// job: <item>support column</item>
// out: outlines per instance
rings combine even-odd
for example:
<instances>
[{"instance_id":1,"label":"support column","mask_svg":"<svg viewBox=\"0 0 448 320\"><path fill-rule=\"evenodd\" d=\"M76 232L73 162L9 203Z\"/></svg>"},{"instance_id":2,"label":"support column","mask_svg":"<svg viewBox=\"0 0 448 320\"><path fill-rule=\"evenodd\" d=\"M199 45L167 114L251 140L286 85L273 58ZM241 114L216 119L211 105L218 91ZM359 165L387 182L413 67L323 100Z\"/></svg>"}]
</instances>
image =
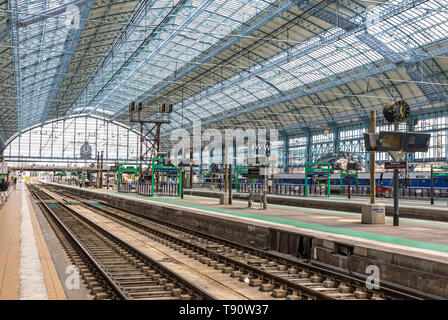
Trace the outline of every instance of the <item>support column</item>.
<instances>
[{"instance_id":1,"label":"support column","mask_svg":"<svg viewBox=\"0 0 448 320\"><path fill-rule=\"evenodd\" d=\"M310 131L308 130L307 136L306 153L306 162L312 162L312 135Z\"/></svg>"},{"instance_id":2,"label":"support column","mask_svg":"<svg viewBox=\"0 0 448 320\"><path fill-rule=\"evenodd\" d=\"M202 184L203 182L202 176L203 166L203 151L202 142L200 143L199 156L199 182L200 180Z\"/></svg>"},{"instance_id":3,"label":"support column","mask_svg":"<svg viewBox=\"0 0 448 320\"><path fill-rule=\"evenodd\" d=\"M333 133L334 138L333 143L333 151L334 153L338 153L340 150L340 131L339 127L335 126L331 128L331 129Z\"/></svg>"},{"instance_id":4,"label":"support column","mask_svg":"<svg viewBox=\"0 0 448 320\"><path fill-rule=\"evenodd\" d=\"M289 139L286 135L283 140L284 155L283 164L283 172L285 173L289 173L289 168L290 152L290 148Z\"/></svg>"},{"instance_id":5,"label":"support column","mask_svg":"<svg viewBox=\"0 0 448 320\"><path fill-rule=\"evenodd\" d=\"M416 116L411 116L409 117L408 126L408 130L409 132L413 132L415 131L415 127L414 122L416 118L414 117ZM415 153L412 152L407 154L406 157L408 161L408 162L413 163L415 162ZM413 171L413 167L412 166L411 171Z\"/></svg>"},{"instance_id":6,"label":"support column","mask_svg":"<svg viewBox=\"0 0 448 320\"><path fill-rule=\"evenodd\" d=\"M364 152L365 164L365 169L367 173L370 172L370 153L366 151ZM370 132L370 123L368 120L365 124L365 126L366 132Z\"/></svg>"}]
</instances>

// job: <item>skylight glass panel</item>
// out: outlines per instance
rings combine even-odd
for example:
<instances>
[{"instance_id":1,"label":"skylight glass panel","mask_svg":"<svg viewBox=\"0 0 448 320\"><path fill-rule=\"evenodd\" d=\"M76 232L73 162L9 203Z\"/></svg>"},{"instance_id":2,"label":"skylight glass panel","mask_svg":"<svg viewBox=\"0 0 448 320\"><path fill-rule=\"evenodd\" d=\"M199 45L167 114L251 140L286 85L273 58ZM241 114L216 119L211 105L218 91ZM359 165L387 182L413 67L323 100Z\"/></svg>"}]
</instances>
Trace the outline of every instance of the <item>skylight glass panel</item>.
<instances>
[{"instance_id":1,"label":"skylight glass panel","mask_svg":"<svg viewBox=\"0 0 448 320\"><path fill-rule=\"evenodd\" d=\"M110 90L103 90L92 102L99 106L106 102L114 91L123 90L121 83L130 82L140 73L151 74L157 69L160 74L160 78L165 78L172 74L174 70L180 68L221 39L236 28L270 5L274 1L256 1L253 6L251 2L240 0L226 0L214 1L201 13L181 30L179 28L196 8L203 4L204 0L187 1L185 9L180 9L173 21L173 25L161 29L156 39L150 40L145 49L137 54L135 59L129 63L129 68L123 68L118 76L109 83ZM88 90L88 99L95 95L106 82L100 76ZM116 68L120 67L120 63L114 63L115 67L107 66L106 78L113 74ZM176 30L176 35L168 44L163 44L163 40L168 38ZM149 81L146 90L148 90L159 82ZM113 103L109 104L117 110L124 106ZM222 32L226 26L230 28L226 34ZM158 58L169 61L162 62L155 62ZM152 12L154 8L150 8L147 12ZM159 13L162 17L168 13ZM191 38L200 40L192 42ZM220 15L222 19L214 19ZM153 51L158 54L152 56ZM135 97L128 97L130 101ZM131 33L130 39L134 38ZM75 106L81 102L77 101ZM158 3L158 7L163 7ZM160 66L165 67L160 70Z\"/></svg>"},{"instance_id":2,"label":"skylight glass panel","mask_svg":"<svg viewBox=\"0 0 448 320\"><path fill-rule=\"evenodd\" d=\"M27 114L22 116L23 121L20 125L24 127L28 126L34 122L39 120L45 107L47 104L55 84L58 68L63 54L64 44L68 35L68 29L65 23L65 13L58 16L50 17L22 28L18 29L21 50L20 51L22 95L22 103L26 106L23 111ZM23 1L19 1L18 6L19 11L18 15L21 20L39 15L42 11L58 7L70 1L37 1L33 2Z\"/></svg>"},{"instance_id":3,"label":"skylight glass panel","mask_svg":"<svg viewBox=\"0 0 448 320\"><path fill-rule=\"evenodd\" d=\"M404 53L418 47L423 46L445 39L448 31L448 0L434 0L425 2L403 13L390 18L372 26L369 30L373 35L383 42L387 44L390 49L399 53Z\"/></svg>"}]
</instances>

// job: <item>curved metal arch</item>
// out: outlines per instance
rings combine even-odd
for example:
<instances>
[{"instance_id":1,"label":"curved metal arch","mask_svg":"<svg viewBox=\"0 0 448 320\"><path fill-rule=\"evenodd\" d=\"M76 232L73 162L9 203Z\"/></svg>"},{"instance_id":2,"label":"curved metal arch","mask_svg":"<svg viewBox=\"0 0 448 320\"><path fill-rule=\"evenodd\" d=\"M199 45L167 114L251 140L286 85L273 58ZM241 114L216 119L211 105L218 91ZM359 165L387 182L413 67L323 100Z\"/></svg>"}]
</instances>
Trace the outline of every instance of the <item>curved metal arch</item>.
<instances>
[{"instance_id":1,"label":"curved metal arch","mask_svg":"<svg viewBox=\"0 0 448 320\"><path fill-rule=\"evenodd\" d=\"M254 95L253 96L257 99L254 101L261 101L259 98ZM188 105L195 105L193 104L197 101L193 102L190 104ZM323 28L319 27L320 29L324 30ZM262 58L262 60L265 60L265 58ZM243 105L239 103L237 103L240 105ZM209 71L209 72L213 72L214 73L213 71ZM193 113L194 114L197 116L197 114ZM239 88L241 88L240 86ZM244 88L243 89L244 91ZM222 91L221 92L222 94ZM201 98L202 100L202 97ZM225 112L225 109L224 110Z\"/></svg>"},{"instance_id":2,"label":"curved metal arch","mask_svg":"<svg viewBox=\"0 0 448 320\"><path fill-rule=\"evenodd\" d=\"M237 105L242 106L236 99L223 91L219 92L219 94L221 94L224 96L237 103ZM203 107L198 105L192 105L198 107L204 111L205 111L211 115L209 116L213 116L216 115L212 113ZM219 106L220 106L217 102L209 97L205 97L212 101ZM224 110L222 111L225 112L229 109L224 108L226 107L220 107ZM189 112L191 112L197 116L198 116L198 114L192 111ZM254 96L258 101L262 101L260 100ZM201 119L204 117L198 117ZM243 90L246 90L242 88L240 88ZM252 96L253 94L249 92ZM247 93L247 90L246 91Z\"/></svg>"},{"instance_id":3,"label":"curved metal arch","mask_svg":"<svg viewBox=\"0 0 448 320\"><path fill-rule=\"evenodd\" d=\"M397 28L398 27L389 23L387 25L393 30L400 31L400 33L404 36L400 39L407 39L415 44L417 48L426 52L425 48L418 44L418 43L412 35L407 33L403 32ZM400 99L403 99L402 95L400 91L393 81L390 81L390 86L393 87L400 97ZM389 86L385 86L383 82L381 80L380 82L384 89L388 92L390 96L395 96L389 91ZM437 65L439 69L443 72L443 70L439 64L438 65L434 58L429 60L433 61ZM410 83L405 83L405 84L411 93L413 88L408 84ZM389 79L389 78L385 72L384 76ZM428 63L424 61L422 63L426 64ZM386 56L383 60L387 60ZM440 4L437 0L436 2L440 5ZM397 54L401 55L403 54L399 53ZM408 49L407 52L409 51Z\"/></svg>"},{"instance_id":4,"label":"curved metal arch","mask_svg":"<svg viewBox=\"0 0 448 320\"><path fill-rule=\"evenodd\" d=\"M274 85L261 77L257 75L256 77L260 80L264 82L268 85L270 86L280 94L282 93L282 91ZM268 109L271 113L274 113L272 109L275 106L269 106ZM281 122L277 114L274 115L274 116L279 123ZM301 114L298 115L302 118L302 121L306 121L305 120ZM293 116L296 121L298 121L299 120L294 114ZM287 105L286 107L288 110L290 106ZM290 104L289 101L288 104ZM273 117L271 116L270 116L271 118Z\"/></svg>"},{"instance_id":5,"label":"curved metal arch","mask_svg":"<svg viewBox=\"0 0 448 320\"><path fill-rule=\"evenodd\" d=\"M42 89L53 85L53 83L49 83L44 85L43 85L39 87L40 91L39 89L40 92L36 94L32 97L28 99L26 99L26 101L30 100L34 100L35 95L36 96L39 96L48 91L42 91ZM22 93L23 97L27 94L35 92L37 90L30 89L32 90L24 91ZM38 82L33 82L33 86L36 83Z\"/></svg>"},{"instance_id":6,"label":"curved metal arch","mask_svg":"<svg viewBox=\"0 0 448 320\"><path fill-rule=\"evenodd\" d=\"M201 99L194 102L188 105L188 106L197 107L197 108L210 114L210 116L211 116L215 115L213 114L208 110L202 106L196 104L197 101L202 101L202 96ZM223 107L218 103L215 100L211 99L211 96L207 96L206 98L214 103L221 108L223 112L227 111L228 110L224 107ZM234 101L239 105L241 105L240 103L235 100L236 99L231 96L230 96L222 91L215 93L217 94L221 94ZM185 110L187 110L196 116L200 119L204 117L200 117L197 112L187 109ZM186 105L182 105L182 102L180 102L176 105L180 104L184 109ZM257 97L253 96L259 101L262 101L257 98ZM200 92L196 93L194 94L196 95L200 93ZM249 94L253 95L252 93Z\"/></svg>"},{"instance_id":7,"label":"curved metal arch","mask_svg":"<svg viewBox=\"0 0 448 320\"><path fill-rule=\"evenodd\" d=\"M323 69L324 69L328 70L330 74L332 74L334 78L341 79L340 74L335 73L329 68L320 61L313 57L310 58L314 61L315 61L317 65L321 65ZM353 47L353 45L346 42L342 38L341 42L342 41L352 49L356 51L360 54L366 57L369 62L370 60L370 64L375 65L376 65L376 62L371 60L366 54L356 48ZM354 111L355 110L360 116L360 112L357 109L353 102L349 99L348 99ZM327 111L331 117L332 122L334 122L334 118L332 114L328 108L326 108ZM348 86L344 86L353 94L354 94L350 87ZM337 87L336 89L338 90L342 93L344 93L341 87ZM316 92L315 96L317 96L320 102L323 104L323 102L318 95ZM320 58L325 58L329 56L329 54L327 54L323 56ZM310 85L307 84L303 85L309 89L309 86ZM358 98L356 98L358 101L360 105L362 105ZM333 80L327 77L328 80L331 81ZM323 112L321 110L321 113L325 116ZM318 70L315 67L314 70Z\"/></svg>"},{"instance_id":8,"label":"curved metal arch","mask_svg":"<svg viewBox=\"0 0 448 320\"><path fill-rule=\"evenodd\" d=\"M421 63L427 67L429 70L432 67L428 66L429 61L432 61L436 67L439 71L438 73L432 73L431 76L434 77L438 81L442 83L440 79L441 79L442 76L447 82L448 84L448 77L446 73L442 68L440 64L438 63L436 59L430 59L430 60L422 62ZM446 86L442 86L442 87L447 95L448 93L448 89Z\"/></svg>"},{"instance_id":9,"label":"curved metal arch","mask_svg":"<svg viewBox=\"0 0 448 320\"><path fill-rule=\"evenodd\" d=\"M250 94L251 96L255 97L256 101L261 101L260 99L251 92L249 91L245 88L239 87L241 91L244 91ZM254 115L251 112L250 114L246 114L246 117L251 116L253 121L256 121L260 126L260 119L259 119ZM255 127L254 123L253 126ZM273 86L274 88L276 87L274 86ZM235 100L234 98L233 100ZM263 126L262 124L261 126Z\"/></svg>"},{"instance_id":10,"label":"curved metal arch","mask_svg":"<svg viewBox=\"0 0 448 320\"><path fill-rule=\"evenodd\" d=\"M25 39L22 40L25 41L33 41L37 39L35 38L39 38L42 36L47 32L54 32L55 34L53 39L58 37L59 35L57 34L59 30L61 34L62 33L59 25L57 23L54 27L49 30L46 30L46 32L42 32L38 33L35 34L30 37L28 37ZM41 45L41 42L39 42L32 46L23 49L32 50ZM26 27L24 27L26 28L21 30L29 31L39 29L35 27L32 28ZM45 20L40 23L46 24L47 21ZM38 27L40 28L43 26L42 25ZM68 31L67 34L68 36Z\"/></svg>"},{"instance_id":11,"label":"curved metal arch","mask_svg":"<svg viewBox=\"0 0 448 320\"><path fill-rule=\"evenodd\" d=\"M55 123L56 122L63 122L69 120L73 120L79 118L91 118L95 119L100 120L106 123L111 123L117 126L134 133L140 136L140 134L138 131L131 129L133 128L128 127L122 123L116 121L112 121L109 119L98 116L92 115L94 116L80 115L76 115L68 118L66 120L62 119L53 119L48 121L43 124L36 123L21 131L23 132L19 133L21 132L16 132L15 134L8 138L8 139L5 143L6 148L13 141L21 135L35 129L46 125Z\"/></svg>"},{"instance_id":12,"label":"curved metal arch","mask_svg":"<svg viewBox=\"0 0 448 320\"><path fill-rule=\"evenodd\" d=\"M222 94L234 101L235 101L239 104L237 105L243 106L243 104L242 104L237 101L232 97L222 91L213 94L209 96L207 96L208 99L217 105L220 106L216 101L211 98L213 95L218 94ZM277 88L271 83L258 76L256 76L260 81L265 83L269 86L273 88L277 91L277 93L281 94L281 90ZM195 103L202 100L203 96L201 99L197 99L197 100L189 104L189 106L194 106L198 107L202 110L205 111L211 115L209 116L211 116L215 115L211 113L206 109L201 106L200 106ZM253 93L242 87L237 84L238 90L245 91L255 98L255 101L257 101L261 102L262 100L260 99L255 95ZM255 53L250 53L252 54L262 59L264 59L262 57ZM221 107L221 108L223 112L227 111L226 107ZM252 120L253 120L257 121L256 117L252 115ZM216 72L212 71L211 70L212 74L217 75ZM197 116L198 116L198 114L192 111L189 112L191 112ZM200 92L199 92L194 95L200 94Z\"/></svg>"},{"instance_id":13,"label":"curved metal arch","mask_svg":"<svg viewBox=\"0 0 448 320\"><path fill-rule=\"evenodd\" d=\"M313 26L322 31L326 31L325 29L311 21L309 21L307 20L306 22ZM317 35L315 32L304 26L302 26L302 28L308 31L316 36ZM262 61L266 61L267 59L262 57L255 53L251 52L254 56L256 56L260 57ZM225 60L223 61L227 61L235 56L237 53L233 55ZM213 72L211 73L215 74L217 73L211 70L208 70L208 72ZM211 95L219 93L218 91L214 93ZM194 101L188 105L196 103ZM240 88L242 88L237 84L235 85ZM279 48L276 44L272 44L275 46ZM261 100L257 98L257 101L261 101ZM228 87L224 89L231 88L232 87ZM196 94L200 94L202 92L199 92ZM293 74L292 76L295 78L296 78ZM242 106L244 105L240 104L238 105ZM286 51L287 50L283 50L282 52ZM290 72L285 70L285 72ZM234 75L230 77L230 78L234 76ZM219 91L219 92L223 92L221 91L223 90ZM219 88L215 89L218 90ZM298 17L299 16L295 15L296 16Z\"/></svg>"},{"instance_id":14,"label":"curved metal arch","mask_svg":"<svg viewBox=\"0 0 448 320\"><path fill-rule=\"evenodd\" d=\"M118 69L114 71L112 76L101 86L99 90L94 90L96 91L93 97L89 99L88 105L95 102L95 99L108 87L110 83L113 83L116 78L118 78L123 66L128 63L129 56L121 65ZM211 4L211 0L207 0L197 6L192 12L191 15L186 16L185 20L180 24L183 26L182 29L188 25L193 19L199 15ZM162 45L158 43L157 49L151 52L145 59L146 60L153 55L157 53L164 47L166 41L169 41L176 36L179 32L178 27L169 34L167 38L162 40ZM179 8L177 4L169 10L166 14L166 18L172 20L172 15L177 13L182 9L181 5ZM138 48L137 47L131 56L135 54L135 52L143 47L144 43L146 45L147 41L152 34L152 32ZM100 101L99 104L103 104L104 100L109 99L110 93ZM119 88L114 84L112 92ZM167 23L164 19L161 23L165 24ZM134 69L133 73L138 71L138 69ZM141 63L138 67L142 67ZM130 74L125 78L129 78ZM89 85L87 83L86 87ZM121 82L124 80L120 80Z\"/></svg>"}]
</instances>

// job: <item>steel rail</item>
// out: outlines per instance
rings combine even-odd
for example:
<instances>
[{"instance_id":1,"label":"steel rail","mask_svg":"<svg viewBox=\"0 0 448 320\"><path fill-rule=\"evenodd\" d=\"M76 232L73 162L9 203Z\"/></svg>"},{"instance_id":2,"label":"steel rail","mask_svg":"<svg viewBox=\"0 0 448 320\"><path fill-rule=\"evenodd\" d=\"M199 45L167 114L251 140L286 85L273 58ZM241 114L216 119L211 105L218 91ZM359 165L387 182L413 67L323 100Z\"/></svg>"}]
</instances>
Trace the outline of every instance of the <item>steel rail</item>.
<instances>
[{"instance_id":1,"label":"steel rail","mask_svg":"<svg viewBox=\"0 0 448 320\"><path fill-rule=\"evenodd\" d=\"M176 283L182 288L192 294L192 296L198 297L202 297L208 300L217 300L216 297L203 290L193 283L184 277L173 271L165 267L151 257L142 252L130 244L125 242L114 235L100 226L96 223L90 220L77 212L77 211L58 200L55 199L60 206L71 213L77 218L92 227L97 231L110 239L115 242L120 244L121 247L123 247L134 255L144 260L145 260L161 273L175 280Z\"/></svg>"},{"instance_id":2,"label":"steel rail","mask_svg":"<svg viewBox=\"0 0 448 320\"><path fill-rule=\"evenodd\" d=\"M186 233L192 234L236 247L263 258L277 259L286 264L293 264L299 267L330 277L340 278L342 280L349 282L364 282L367 278L367 276L363 278L345 274L331 269L320 266L313 265L305 262L286 258L286 257L278 255L273 252L268 252L236 242L184 227L171 222L162 221L154 218L143 215L128 209L124 209L101 201L97 201L102 205L131 214L140 218L173 228ZM429 296L423 293L416 293L409 291L395 288L391 285L382 285L381 288L386 294L398 296L405 299L421 300L425 299L442 298L440 297ZM92 209L101 211L109 215L111 214L109 211L81 201Z\"/></svg>"},{"instance_id":3,"label":"steel rail","mask_svg":"<svg viewBox=\"0 0 448 320\"><path fill-rule=\"evenodd\" d=\"M365 281L367 277L360 277L352 275L348 275L332 269L314 265L300 261L289 259L271 252L268 252L252 247L198 231L189 229L171 222L162 221L155 218L146 216L128 209L124 209L101 201L97 201L102 205L127 213L140 218L173 228L186 233L192 234L241 249L258 256L262 258L275 259L279 260L283 263L292 264L301 268L314 272L319 273L325 276L334 278L341 281L360 283ZM421 292L415 292L401 288L397 288L392 285L386 285L382 284L381 288L385 294L402 298L403 299L411 299L416 300L440 298L442 297L431 296ZM130 223L137 227L141 228L150 229L145 231L152 233L157 232L163 235L167 234L140 224L136 222L103 209L81 200L83 204L94 210L100 211L105 214L115 216L122 221ZM64 189L63 192L67 194L74 195L78 198L86 199L86 197L81 196ZM173 236L166 235L176 240L180 240ZM197 248L204 250L201 246ZM240 264L237 260L236 262Z\"/></svg>"},{"instance_id":4,"label":"steel rail","mask_svg":"<svg viewBox=\"0 0 448 320\"><path fill-rule=\"evenodd\" d=\"M129 298L127 294L121 290L121 289L115 282L107 273L96 261L78 240L77 238L65 225L56 215L40 196L36 191L34 193L40 202L51 216L52 218L57 224L61 230L65 235L69 237L69 241L75 244L76 246L89 261L97 270L119 298L123 300L128 300Z\"/></svg>"}]
</instances>

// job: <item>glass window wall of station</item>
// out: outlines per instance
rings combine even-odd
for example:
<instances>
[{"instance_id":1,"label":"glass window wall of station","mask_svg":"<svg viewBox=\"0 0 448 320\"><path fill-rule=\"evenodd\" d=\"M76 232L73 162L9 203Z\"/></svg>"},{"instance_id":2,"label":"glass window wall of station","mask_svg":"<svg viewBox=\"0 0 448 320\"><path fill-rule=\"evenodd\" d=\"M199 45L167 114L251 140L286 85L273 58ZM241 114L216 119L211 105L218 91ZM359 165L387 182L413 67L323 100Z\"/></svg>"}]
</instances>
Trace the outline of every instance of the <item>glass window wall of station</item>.
<instances>
[{"instance_id":1,"label":"glass window wall of station","mask_svg":"<svg viewBox=\"0 0 448 320\"><path fill-rule=\"evenodd\" d=\"M421 162L434 161L448 161L448 152L447 148L448 136L448 116L439 116L441 117L423 118L422 120L418 121L415 127L415 131L426 132L431 133L430 145L428 152L424 153L415 153L415 161Z\"/></svg>"},{"instance_id":2,"label":"glass window wall of station","mask_svg":"<svg viewBox=\"0 0 448 320\"><path fill-rule=\"evenodd\" d=\"M305 166L306 158L306 152L307 138L303 136L304 137L292 138L294 139L289 139L289 157L288 161L289 167L293 169L294 168L303 167Z\"/></svg>"},{"instance_id":3,"label":"glass window wall of station","mask_svg":"<svg viewBox=\"0 0 448 320\"><path fill-rule=\"evenodd\" d=\"M4 156L7 161L13 162L46 163L50 162L55 163L90 163L95 161L98 152L103 152L104 161L108 163L132 161L137 161L140 138L136 133L121 125L111 123L103 119L91 117L80 117L64 120L56 121L25 131L14 138L8 145L4 152Z\"/></svg>"}]
</instances>

